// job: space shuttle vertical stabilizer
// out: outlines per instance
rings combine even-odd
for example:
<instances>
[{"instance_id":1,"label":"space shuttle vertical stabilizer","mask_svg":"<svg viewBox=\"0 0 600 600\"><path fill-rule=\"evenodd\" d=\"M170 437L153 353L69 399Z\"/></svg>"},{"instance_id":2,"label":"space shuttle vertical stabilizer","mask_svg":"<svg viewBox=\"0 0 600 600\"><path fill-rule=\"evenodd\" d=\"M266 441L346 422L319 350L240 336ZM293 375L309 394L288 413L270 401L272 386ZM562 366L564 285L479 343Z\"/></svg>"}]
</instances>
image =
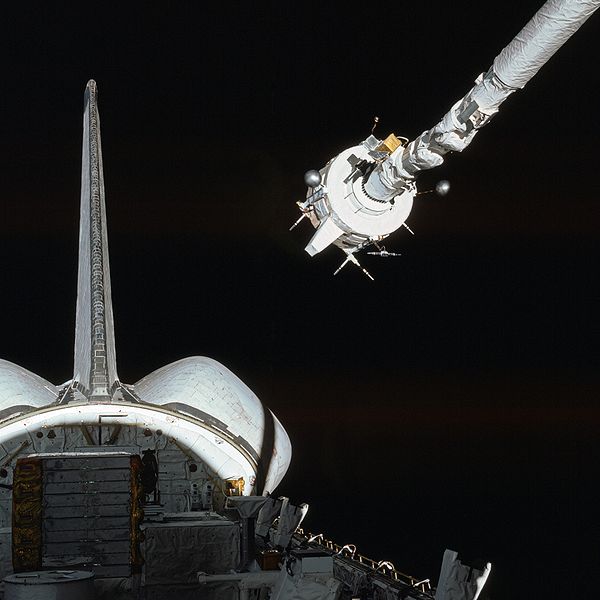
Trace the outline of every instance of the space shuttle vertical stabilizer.
<instances>
[{"instance_id":1,"label":"space shuttle vertical stabilizer","mask_svg":"<svg viewBox=\"0 0 600 600\"><path fill-rule=\"evenodd\" d=\"M86 87L83 127L81 197L78 278L73 384L90 400L110 400L117 380L115 345L108 248L105 197L99 115L97 104L97 89L95 81L90 80Z\"/></svg>"}]
</instances>

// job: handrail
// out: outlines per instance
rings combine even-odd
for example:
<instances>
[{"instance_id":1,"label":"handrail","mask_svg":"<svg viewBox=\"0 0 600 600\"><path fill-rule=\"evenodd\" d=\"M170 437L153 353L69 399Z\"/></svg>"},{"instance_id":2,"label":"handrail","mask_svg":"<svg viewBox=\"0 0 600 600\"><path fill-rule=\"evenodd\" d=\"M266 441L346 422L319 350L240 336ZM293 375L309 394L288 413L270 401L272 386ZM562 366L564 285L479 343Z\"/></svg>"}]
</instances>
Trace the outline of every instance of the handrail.
<instances>
[{"instance_id":1,"label":"handrail","mask_svg":"<svg viewBox=\"0 0 600 600\"><path fill-rule=\"evenodd\" d=\"M381 561L376 561L357 552L355 544L346 544L341 546L331 540L326 538L322 533L314 534L305 531L300 527L296 529L295 535L301 539L301 541L315 546L320 546L329 551L333 551L335 556L356 562L365 567L371 570L378 575L409 586L419 590L424 593L431 591L430 579L419 579L397 570L391 562L383 560Z\"/></svg>"}]
</instances>

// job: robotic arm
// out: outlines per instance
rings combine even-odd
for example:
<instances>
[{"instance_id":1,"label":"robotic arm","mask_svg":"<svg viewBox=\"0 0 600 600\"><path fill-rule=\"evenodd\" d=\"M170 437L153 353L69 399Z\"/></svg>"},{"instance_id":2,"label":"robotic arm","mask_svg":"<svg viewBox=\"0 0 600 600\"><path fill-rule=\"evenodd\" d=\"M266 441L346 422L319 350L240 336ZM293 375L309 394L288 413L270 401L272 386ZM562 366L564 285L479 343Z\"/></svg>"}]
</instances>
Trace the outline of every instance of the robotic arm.
<instances>
[{"instance_id":1,"label":"robotic arm","mask_svg":"<svg viewBox=\"0 0 600 600\"><path fill-rule=\"evenodd\" d=\"M500 53L487 73L479 75L473 88L451 108L437 124L406 145L392 134L382 141L372 135L360 144L343 151L319 171L309 171L304 178L309 188L305 201L297 203L303 215L295 225L306 216L317 230L305 250L312 256L334 243L348 255L342 266L351 262L359 266L354 254L367 246L375 245L383 256L391 255L378 243L403 225L411 211L417 189L415 180L418 172L441 165L446 153L463 151L471 142L478 131L497 113L502 102L515 91L522 88L552 56L600 6L600 0L548 0L513 40Z\"/></svg>"}]
</instances>

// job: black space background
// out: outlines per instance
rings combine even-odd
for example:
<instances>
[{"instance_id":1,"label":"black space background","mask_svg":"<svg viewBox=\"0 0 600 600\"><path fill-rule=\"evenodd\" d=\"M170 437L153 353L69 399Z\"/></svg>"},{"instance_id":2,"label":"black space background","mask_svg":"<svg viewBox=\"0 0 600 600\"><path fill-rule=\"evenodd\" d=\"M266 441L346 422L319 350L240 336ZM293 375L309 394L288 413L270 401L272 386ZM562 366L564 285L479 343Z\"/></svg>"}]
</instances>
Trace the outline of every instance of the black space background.
<instances>
[{"instance_id":1,"label":"black space background","mask_svg":"<svg viewBox=\"0 0 600 600\"><path fill-rule=\"evenodd\" d=\"M578 598L596 587L599 533L597 500L598 358L598 191L600 14L590 20L521 93L515 94L463 155L451 156L443 167L422 177L422 190L444 177L453 183L448 197L423 196L408 221L417 236L398 231L387 244L401 259L363 258L376 281L372 283L353 267L332 278L343 255L333 248L311 259L302 251L313 231L306 222L288 234L304 191L302 173L368 136L374 115L381 117L378 133L414 136L436 123L541 4L541 0L485 3L455 2L372 3L353 8L347 3L86 3L81 6L31 2L3 10L0 45L0 355L58 384L70 378L74 329L82 105L85 82L93 77L99 85L119 374L128 383L167 363L189 355L207 355L224 363L243 379L284 423L295 448L291 469L277 491L311 505L306 526L341 543L355 543L364 555L393 561L400 570L436 581L444 547L494 563L487 598Z\"/></svg>"}]
</instances>

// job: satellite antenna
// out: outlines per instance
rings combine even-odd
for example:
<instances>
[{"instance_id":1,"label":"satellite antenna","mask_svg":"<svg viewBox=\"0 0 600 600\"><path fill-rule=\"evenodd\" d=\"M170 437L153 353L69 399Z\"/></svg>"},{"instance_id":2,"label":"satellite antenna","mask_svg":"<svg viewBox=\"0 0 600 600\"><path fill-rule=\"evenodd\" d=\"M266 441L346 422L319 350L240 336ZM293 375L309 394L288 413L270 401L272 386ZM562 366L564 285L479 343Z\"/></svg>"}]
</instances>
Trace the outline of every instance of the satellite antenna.
<instances>
[{"instance_id":1,"label":"satellite antenna","mask_svg":"<svg viewBox=\"0 0 600 600\"><path fill-rule=\"evenodd\" d=\"M346 258L334 273L334 276L338 274L343 268L347 264L352 263L358 267L370 280L375 281L372 275L360 264L356 258L353 253L348 253Z\"/></svg>"}]
</instances>

